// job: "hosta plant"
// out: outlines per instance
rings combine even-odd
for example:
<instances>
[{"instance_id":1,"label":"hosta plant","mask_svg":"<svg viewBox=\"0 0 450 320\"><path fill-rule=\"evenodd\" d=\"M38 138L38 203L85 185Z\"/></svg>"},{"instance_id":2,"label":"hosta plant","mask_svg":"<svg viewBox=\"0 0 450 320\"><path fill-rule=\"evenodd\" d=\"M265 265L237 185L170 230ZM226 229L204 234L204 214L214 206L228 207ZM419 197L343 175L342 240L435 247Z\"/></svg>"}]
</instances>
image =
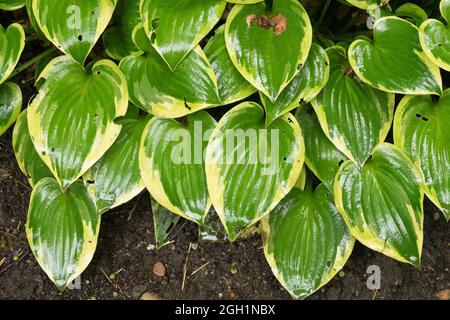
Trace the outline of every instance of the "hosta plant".
<instances>
[{"instance_id":1,"label":"hosta plant","mask_svg":"<svg viewBox=\"0 0 450 320\"><path fill-rule=\"evenodd\" d=\"M305 298L327 283L346 264L356 241L391 258L420 268L423 239L423 201L426 196L450 219L450 99L446 72L450 70L450 0L428 1L424 6L397 0L300 1L296 0L59 0L0 0L0 10L23 10L30 20L23 26L13 21L0 21L0 135L14 123L12 142L17 161L32 188L26 231L33 254L50 279L61 290L82 273L91 262L97 243L102 217L147 189L154 220L156 247L163 246L171 227L183 218L198 226L200 241L235 241L260 231L265 256L277 279L294 298ZM17 75L30 67L34 69L36 93L24 108ZM27 42L38 42L43 52L16 67Z\"/></svg>"}]
</instances>

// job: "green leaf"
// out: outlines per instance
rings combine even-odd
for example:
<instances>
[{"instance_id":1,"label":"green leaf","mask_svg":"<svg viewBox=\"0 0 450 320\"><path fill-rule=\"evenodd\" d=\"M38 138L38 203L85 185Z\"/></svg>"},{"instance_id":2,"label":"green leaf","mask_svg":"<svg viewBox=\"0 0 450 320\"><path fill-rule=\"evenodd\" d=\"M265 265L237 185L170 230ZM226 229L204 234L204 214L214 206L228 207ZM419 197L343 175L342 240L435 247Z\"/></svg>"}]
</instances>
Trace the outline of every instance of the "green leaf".
<instances>
[{"instance_id":1,"label":"green leaf","mask_svg":"<svg viewBox=\"0 0 450 320\"><path fill-rule=\"evenodd\" d=\"M0 0L0 10L12 11L17 10L25 6L25 0Z\"/></svg>"},{"instance_id":2,"label":"green leaf","mask_svg":"<svg viewBox=\"0 0 450 320\"><path fill-rule=\"evenodd\" d=\"M173 72L183 60L213 28L222 16L226 6L226 2L221 0L186 0L182 1L176 0L141 0L141 15L145 31L152 44Z\"/></svg>"},{"instance_id":3,"label":"green leaf","mask_svg":"<svg viewBox=\"0 0 450 320\"><path fill-rule=\"evenodd\" d=\"M342 47L332 47L327 50L331 65L330 78L322 92L312 102L322 128L327 137L331 140L336 147L360 168L370 155L375 146L384 141L389 131L392 122L395 99L394 95L377 90L361 82L353 73L346 56L345 51Z\"/></svg>"},{"instance_id":4,"label":"green leaf","mask_svg":"<svg viewBox=\"0 0 450 320\"><path fill-rule=\"evenodd\" d=\"M141 139L144 130L150 119L149 117L133 120L128 120L123 124L122 129L117 139L100 160L88 171L84 174L83 179L87 184L87 188L92 198L96 204L97 210L101 214L129 201L139 194L145 187L141 177L139 166L139 151Z\"/></svg>"},{"instance_id":5,"label":"green leaf","mask_svg":"<svg viewBox=\"0 0 450 320\"><path fill-rule=\"evenodd\" d=\"M198 227L198 235L199 241L208 242L224 242L228 240L228 237L225 229L219 217L213 207L211 207L209 212L206 217L205 221L203 225Z\"/></svg>"},{"instance_id":6,"label":"green leaf","mask_svg":"<svg viewBox=\"0 0 450 320\"><path fill-rule=\"evenodd\" d=\"M84 64L86 58L103 32L106 28L113 14L117 0L94 0L86 1L64 0L32 0L32 10L37 24L45 36L50 41L60 50L71 57L80 64Z\"/></svg>"},{"instance_id":7,"label":"green leaf","mask_svg":"<svg viewBox=\"0 0 450 320\"><path fill-rule=\"evenodd\" d=\"M267 217L262 220L264 251L267 260L274 274L281 283L295 299L304 299L329 282L344 266L352 252L355 240L348 229L334 204L331 193L321 184L315 191L308 190L303 192L299 188L294 188Z\"/></svg>"},{"instance_id":8,"label":"green leaf","mask_svg":"<svg viewBox=\"0 0 450 320\"><path fill-rule=\"evenodd\" d=\"M97 213L93 202L83 184L77 181L64 192L60 188L57 181L51 178L43 178L35 187L32 193L28 213L28 218L26 226L26 232L31 249L41 267L58 288L62 290L85 270L92 259L96 248L100 224L100 217Z\"/></svg>"},{"instance_id":9,"label":"green leaf","mask_svg":"<svg viewBox=\"0 0 450 320\"><path fill-rule=\"evenodd\" d=\"M226 47L224 33L224 28L222 25L216 32L214 36L210 38L204 50L205 53L210 62L218 81L218 87L219 95L224 105L225 104L231 104L240 100L242 100L248 97L257 91L250 83L245 80L236 68L230 58Z\"/></svg>"},{"instance_id":10,"label":"green leaf","mask_svg":"<svg viewBox=\"0 0 450 320\"><path fill-rule=\"evenodd\" d=\"M450 133L447 126L450 122L450 90L447 89L439 101L434 102L430 96L406 96L400 103L396 112L394 126L394 136L395 144L408 154L421 169L425 177L426 191L427 196L441 209L448 221L450 217Z\"/></svg>"},{"instance_id":11,"label":"green leaf","mask_svg":"<svg viewBox=\"0 0 450 320\"><path fill-rule=\"evenodd\" d=\"M420 26L422 22L423 22L428 19L428 16L424 9L418 5L413 3L405 3L398 7L395 12L396 15L402 17L408 17L413 19L416 24L416 25Z\"/></svg>"},{"instance_id":12,"label":"green leaf","mask_svg":"<svg viewBox=\"0 0 450 320\"><path fill-rule=\"evenodd\" d=\"M409 22L400 18L391 16L377 19L374 26L374 42L360 39L353 42L349 49L349 59L352 67L361 80L376 88L388 92L404 94L442 94L442 81L439 69L427 56L423 51L420 45L418 28Z\"/></svg>"},{"instance_id":13,"label":"green leaf","mask_svg":"<svg viewBox=\"0 0 450 320\"><path fill-rule=\"evenodd\" d=\"M442 0L440 3L440 10L443 17L447 23L447 25L443 24L440 20L433 19L426 20L419 28L420 42L424 51L431 60L437 65L447 71L450 71L450 28L448 24L450 21L450 0Z\"/></svg>"},{"instance_id":14,"label":"green leaf","mask_svg":"<svg viewBox=\"0 0 450 320\"><path fill-rule=\"evenodd\" d=\"M309 106L304 106L306 107L299 108L296 114L296 117L301 127L305 142L305 161L308 167L331 192L333 192L335 176L340 166L347 158L344 154L339 151L323 132L320 126L320 124L314 112L313 108Z\"/></svg>"},{"instance_id":15,"label":"green leaf","mask_svg":"<svg viewBox=\"0 0 450 320\"><path fill-rule=\"evenodd\" d=\"M113 59L120 60L125 57L132 54L136 54L140 52L132 40L132 34L136 25L141 22L140 13L140 1L136 0L120 0L117 5L116 9L112 18L112 24L103 34L102 38L106 54Z\"/></svg>"},{"instance_id":16,"label":"green leaf","mask_svg":"<svg viewBox=\"0 0 450 320\"><path fill-rule=\"evenodd\" d=\"M184 60L173 73L157 52L152 47L141 26L137 26L133 34L134 42L146 53L140 56L129 56L120 61L120 68L124 73L127 79L130 95L130 100L137 106L158 117L165 118L178 118L208 107L222 105L219 96L216 77L206 56L200 47L196 47Z\"/></svg>"},{"instance_id":17,"label":"green leaf","mask_svg":"<svg viewBox=\"0 0 450 320\"><path fill-rule=\"evenodd\" d=\"M180 216L172 213L168 210L152 199L151 200L151 204L153 216L154 229L155 243L156 249L159 249L168 244L167 240L174 227L175 227L180 219Z\"/></svg>"},{"instance_id":18,"label":"green leaf","mask_svg":"<svg viewBox=\"0 0 450 320\"><path fill-rule=\"evenodd\" d=\"M230 110L221 120L211 135L206 153L206 173L209 193L214 207L226 229L231 241L235 240L242 231L258 221L272 210L293 187L301 173L304 161L304 144L302 134L297 121L292 115L287 114L274 121L270 126L265 127L264 111L257 103L245 102Z\"/></svg>"},{"instance_id":19,"label":"green leaf","mask_svg":"<svg viewBox=\"0 0 450 320\"><path fill-rule=\"evenodd\" d=\"M28 128L27 115L27 110L24 110L18 117L14 129L12 143L17 162L23 174L27 176L30 185L33 187L42 179L48 177L53 177L51 172L38 154L31 139Z\"/></svg>"},{"instance_id":20,"label":"green leaf","mask_svg":"<svg viewBox=\"0 0 450 320\"><path fill-rule=\"evenodd\" d=\"M0 85L0 136L4 134L7 130L16 120L20 112L22 105L22 94L19 86L11 82L7 82Z\"/></svg>"},{"instance_id":21,"label":"green leaf","mask_svg":"<svg viewBox=\"0 0 450 320\"><path fill-rule=\"evenodd\" d=\"M10 25L6 30L0 24L0 84L6 81L13 71L19 60L25 45L25 34L23 28L20 24L15 23Z\"/></svg>"},{"instance_id":22,"label":"green leaf","mask_svg":"<svg viewBox=\"0 0 450 320\"><path fill-rule=\"evenodd\" d=\"M329 59L324 49L322 49L318 44L313 44L309 53L308 59L303 67L300 71L282 92L275 102L271 102L266 96L260 93L261 101L266 111L266 125L268 125L274 120L280 116L298 107L301 102L309 102L315 98L325 86L329 78L330 69L329 64Z\"/></svg>"},{"instance_id":23,"label":"green leaf","mask_svg":"<svg viewBox=\"0 0 450 320\"><path fill-rule=\"evenodd\" d=\"M225 0L229 3L240 4L252 4L264 1L262 0Z\"/></svg>"},{"instance_id":24,"label":"green leaf","mask_svg":"<svg viewBox=\"0 0 450 320\"><path fill-rule=\"evenodd\" d=\"M166 208L172 212L201 225L204 221L211 205L206 184L205 168L203 156L207 143L207 132L212 130L216 124L215 120L205 111L200 111L189 116L182 122L170 119L164 119L156 118L152 119L144 131L142 138L139 158L141 173L145 185L154 199Z\"/></svg>"},{"instance_id":25,"label":"green leaf","mask_svg":"<svg viewBox=\"0 0 450 320\"><path fill-rule=\"evenodd\" d=\"M283 90L299 71L307 59L312 40L312 28L307 12L297 0L274 0L272 12L267 12L265 5L261 3L250 5L236 5L231 11L227 20L225 31L226 44L232 61L244 77L248 81L260 91L264 93L271 101L275 101Z\"/></svg>"},{"instance_id":26,"label":"green leaf","mask_svg":"<svg viewBox=\"0 0 450 320\"><path fill-rule=\"evenodd\" d=\"M421 173L406 155L398 148L392 145L384 143L379 145L374 151L372 157L364 166L361 171L350 161L344 163L337 174L334 191L335 197L335 203L355 238L368 247L382 253L399 261L409 263L420 268L423 237L423 207L424 187Z\"/></svg>"},{"instance_id":27,"label":"green leaf","mask_svg":"<svg viewBox=\"0 0 450 320\"><path fill-rule=\"evenodd\" d=\"M30 134L37 151L64 189L76 180L98 161L114 142L119 134L121 127L113 121L126 113L128 102L128 96L125 78L115 64L108 60L102 60L95 63L86 71L77 63L67 56L62 56L52 60L40 75L38 82L45 81L41 86L38 94L28 108L28 122Z\"/></svg>"},{"instance_id":28,"label":"green leaf","mask_svg":"<svg viewBox=\"0 0 450 320\"><path fill-rule=\"evenodd\" d=\"M40 28L36 20L36 18L33 12L32 5L32 4L34 0L25 0L27 13L28 15L29 20L33 28L39 36L41 39L45 39L46 41L46 37Z\"/></svg>"},{"instance_id":29,"label":"green leaf","mask_svg":"<svg viewBox=\"0 0 450 320\"><path fill-rule=\"evenodd\" d=\"M383 6L389 3L389 0L347 0L345 1L358 8L366 10L370 8L368 7L379 6Z\"/></svg>"}]
</instances>

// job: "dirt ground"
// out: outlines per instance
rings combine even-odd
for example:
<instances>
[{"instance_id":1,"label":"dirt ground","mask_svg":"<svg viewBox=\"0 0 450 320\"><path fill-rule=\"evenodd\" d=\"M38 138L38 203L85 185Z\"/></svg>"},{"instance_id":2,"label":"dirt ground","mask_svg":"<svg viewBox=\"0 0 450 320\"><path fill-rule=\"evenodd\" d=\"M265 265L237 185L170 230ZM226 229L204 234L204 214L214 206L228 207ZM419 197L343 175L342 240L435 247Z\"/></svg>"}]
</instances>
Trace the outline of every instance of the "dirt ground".
<instances>
[{"instance_id":1,"label":"dirt ground","mask_svg":"<svg viewBox=\"0 0 450 320\"><path fill-rule=\"evenodd\" d=\"M11 146L12 128L0 140L0 299L137 299L145 292L153 292L163 299L290 299L289 295L276 280L265 260L260 237L256 236L236 243L197 243L197 229L193 224L180 222L171 238L174 242L157 251L151 249L154 239L149 196L145 191L133 201L113 211L103 218L98 246L92 263L82 275L79 284L61 294L48 279L30 252L24 229L30 191L27 181L18 168ZM357 244L349 261L340 275L335 277L330 283L308 299L435 299L436 292L450 288L450 254L449 225L435 207L427 201L425 205L425 228L422 269L418 270L410 266L395 261ZM381 273L381 289L376 291L369 290L366 285L367 268L372 265L380 266ZM15 80L21 84L25 104L34 93L32 71ZM153 265L161 261L166 267L165 277L158 277L153 274ZM106 276L121 270L113 281ZM7 19L0 14L1 24L8 24ZM31 55L25 54L22 60L26 61ZM183 284L184 266L187 276ZM34 52L33 46L24 52ZM189 245L193 243L192 249L188 252Z\"/></svg>"}]
</instances>

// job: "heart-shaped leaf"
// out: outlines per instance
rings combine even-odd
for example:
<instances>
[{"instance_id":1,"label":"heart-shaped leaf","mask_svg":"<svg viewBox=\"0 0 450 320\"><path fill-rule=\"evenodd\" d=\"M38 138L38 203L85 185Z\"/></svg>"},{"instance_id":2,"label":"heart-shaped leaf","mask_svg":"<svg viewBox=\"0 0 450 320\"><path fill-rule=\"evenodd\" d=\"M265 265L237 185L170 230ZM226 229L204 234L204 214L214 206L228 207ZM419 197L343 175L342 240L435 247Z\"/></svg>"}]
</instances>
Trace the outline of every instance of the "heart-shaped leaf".
<instances>
[{"instance_id":1,"label":"heart-shaped leaf","mask_svg":"<svg viewBox=\"0 0 450 320\"><path fill-rule=\"evenodd\" d=\"M0 136L15 122L20 112L22 105L22 94L20 88L15 83L7 82L0 85Z\"/></svg>"},{"instance_id":2,"label":"heart-shaped leaf","mask_svg":"<svg viewBox=\"0 0 450 320\"><path fill-rule=\"evenodd\" d=\"M394 95L377 90L360 81L353 73L348 61L345 51L342 47L332 47L326 50L330 60L330 78L323 90L312 103L324 132L337 148L360 168L370 155L375 146L384 141L389 131L392 122L395 99Z\"/></svg>"},{"instance_id":3,"label":"heart-shaped leaf","mask_svg":"<svg viewBox=\"0 0 450 320\"><path fill-rule=\"evenodd\" d=\"M211 66L217 78L219 95L224 105L225 104L230 104L246 98L256 92L256 90L250 83L245 80L236 68L230 58L226 47L224 33L224 27L220 27L216 32L214 36L210 38L204 50L205 53L211 64Z\"/></svg>"},{"instance_id":4,"label":"heart-shaped leaf","mask_svg":"<svg viewBox=\"0 0 450 320\"><path fill-rule=\"evenodd\" d=\"M257 103L245 102L230 110L220 121L210 138L206 154L206 173L209 193L214 207L226 229L231 241L235 241L240 232L258 221L272 210L292 188L295 184L302 170L304 161L304 144L302 134L297 121L291 114L286 114L273 122L266 128L265 123L264 111Z\"/></svg>"},{"instance_id":5,"label":"heart-shaped leaf","mask_svg":"<svg viewBox=\"0 0 450 320\"><path fill-rule=\"evenodd\" d=\"M146 53L140 56L128 56L121 61L120 68L124 73L127 79L130 95L130 100L137 106L158 117L165 118L178 118L205 108L222 104L219 97L216 77L207 58L201 48L197 47L192 51L188 55L173 73L157 52L152 47L141 26L137 26L133 34L134 42Z\"/></svg>"},{"instance_id":6,"label":"heart-shaped leaf","mask_svg":"<svg viewBox=\"0 0 450 320\"><path fill-rule=\"evenodd\" d=\"M35 187L31 196L26 227L26 232L31 249L41 267L58 288L62 290L85 270L92 258L96 248L100 224L100 217L97 213L93 202L83 184L77 181L64 192L60 188L58 182L52 178L43 178Z\"/></svg>"},{"instance_id":7,"label":"heart-shaped leaf","mask_svg":"<svg viewBox=\"0 0 450 320\"><path fill-rule=\"evenodd\" d=\"M203 224L211 205L206 184L205 167L203 156L208 140L208 135L216 125L216 121L205 111L200 111L186 117L185 123L174 120L156 118L152 119L144 131L142 138L139 160L142 177L146 186L153 198L170 211L199 224Z\"/></svg>"},{"instance_id":8,"label":"heart-shaped leaf","mask_svg":"<svg viewBox=\"0 0 450 320\"><path fill-rule=\"evenodd\" d=\"M114 123L115 118L122 116L126 113L128 102L128 94L125 78L115 64L108 60L102 60L95 63L86 71L77 63L67 56L62 56L52 60L40 75L38 82L46 81L41 86L38 94L28 108L28 119L29 131L37 151L64 189L76 180L98 161L115 141L121 129L121 125Z\"/></svg>"},{"instance_id":9,"label":"heart-shaped leaf","mask_svg":"<svg viewBox=\"0 0 450 320\"><path fill-rule=\"evenodd\" d=\"M107 26L113 14L117 0L93 0L87 1L65 0L32 0L32 10L37 24L45 36L50 41L60 50L71 57L76 61L82 64Z\"/></svg>"},{"instance_id":10,"label":"heart-shaped leaf","mask_svg":"<svg viewBox=\"0 0 450 320\"><path fill-rule=\"evenodd\" d=\"M14 23L9 26L6 30L0 24L0 46L1 50L0 55L0 84L6 81L13 71L19 60L25 45L25 34L23 29L21 25Z\"/></svg>"},{"instance_id":11,"label":"heart-shaped leaf","mask_svg":"<svg viewBox=\"0 0 450 320\"><path fill-rule=\"evenodd\" d=\"M340 166L347 158L344 154L339 151L323 132L316 115L312 107L308 105L297 110L296 117L301 127L305 142L305 161L308 167L331 192L333 192L335 176Z\"/></svg>"},{"instance_id":12,"label":"heart-shaped leaf","mask_svg":"<svg viewBox=\"0 0 450 320\"><path fill-rule=\"evenodd\" d=\"M14 129L12 143L17 162L23 174L27 176L30 185L33 187L42 179L48 177L53 177L51 172L38 154L31 139L28 128L27 115L27 110L24 110L17 119Z\"/></svg>"},{"instance_id":13,"label":"heart-shaped leaf","mask_svg":"<svg viewBox=\"0 0 450 320\"><path fill-rule=\"evenodd\" d=\"M271 102L269 98L262 94L260 94L261 101L266 111L266 125L268 125L274 120L280 116L298 107L301 102L309 102L315 98L320 92L323 89L329 78L330 69L329 64L329 59L324 49L322 49L318 44L313 44L309 53L308 59L303 67L300 71L282 92L275 102Z\"/></svg>"},{"instance_id":14,"label":"heart-shaped leaf","mask_svg":"<svg viewBox=\"0 0 450 320\"><path fill-rule=\"evenodd\" d=\"M349 48L349 59L352 67L360 79L372 86L383 91L404 94L442 94L442 81L439 68L427 56L422 49L420 44L418 28L409 22L400 18L390 16L377 19L374 25L374 38L373 42L361 39L354 41Z\"/></svg>"},{"instance_id":15,"label":"heart-shaped leaf","mask_svg":"<svg viewBox=\"0 0 450 320\"><path fill-rule=\"evenodd\" d=\"M156 49L166 62L172 71L176 69L181 62L199 43L212 29L220 19L226 7L226 2L221 0L186 0L182 1L176 0L141 0L141 15L144 27L148 37Z\"/></svg>"},{"instance_id":16,"label":"heart-shaped leaf","mask_svg":"<svg viewBox=\"0 0 450 320\"><path fill-rule=\"evenodd\" d=\"M394 125L394 136L395 144L408 154L422 170L425 178L426 190L427 195L443 212L448 221L450 218L450 133L447 126L450 122L450 90L446 90L438 102L434 102L430 96L406 96L401 102L397 108Z\"/></svg>"},{"instance_id":17,"label":"heart-shaped leaf","mask_svg":"<svg viewBox=\"0 0 450 320\"><path fill-rule=\"evenodd\" d=\"M353 249L355 239L350 233L345 223L334 204L332 195L325 186L321 185L314 191L308 189L304 192L297 188L293 189L268 216L262 220L263 239L265 256L274 274L286 290L296 299L303 299L310 295L331 280L343 267L347 261Z\"/></svg>"},{"instance_id":18,"label":"heart-shaped leaf","mask_svg":"<svg viewBox=\"0 0 450 320\"><path fill-rule=\"evenodd\" d=\"M435 19L428 19L420 27L419 32L421 45L428 57L436 64L447 71L450 71L450 27ZM450 0L441 0L440 5L440 11L447 24L450 22Z\"/></svg>"},{"instance_id":19,"label":"heart-shaped leaf","mask_svg":"<svg viewBox=\"0 0 450 320\"><path fill-rule=\"evenodd\" d=\"M395 259L404 262L420 267L423 238L423 206L424 188L421 173L406 155L398 148L392 145L384 143L379 145L374 151L372 157L360 171L352 162L348 161L343 164L336 176L335 191L335 203L355 238L368 247Z\"/></svg>"},{"instance_id":20,"label":"heart-shaped leaf","mask_svg":"<svg viewBox=\"0 0 450 320\"><path fill-rule=\"evenodd\" d=\"M25 6L25 0L0 0L0 10L12 11L17 10Z\"/></svg>"},{"instance_id":21,"label":"heart-shaped leaf","mask_svg":"<svg viewBox=\"0 0 450 320\"><path fill-rule=\"evenodd\" d=\"M134 0L120 0L118 3L112 19L112 24L103 34L103 42L105 49L105 51L111 59L120 60L129 55L139 53L140 50L137 48L132 39L132 34L135 26L141 22L140 13L140 1Z\"/></svg>"},{"instance_id":22,"label":"heart-shaped leaf","mask_svg":"<svg viewBox=\"0 0 450 320\"><path fill-rule=\"evenodd\" d=\"M122 129L117 139L104 155L83 177L84 180L87 184L89 193L96 204L97 209L100 214L104 213L109 210L129 201L139 194L145 187L141 177L139 166L139 151L141 139L144 130L150 119L150 117L133 120L128 118L123 124Z\"/></svg>"},{"instance_id":23,"label":"heart-shaped leaf","mask_svg":"<svg viewBox=\"0 0 450 320\"><path fill-rule=\"evenodd\" d=\"M225 36L227 46L231 59L237 68L248 81L272 101L276 100L281 92L289 83L299 71L307 59L312 40L312 28L307 12L297 0L274 0L272 12L268 12L263 2L251 5L235 5L231 11L226 23Z\"/></svg>"}]
</instances>

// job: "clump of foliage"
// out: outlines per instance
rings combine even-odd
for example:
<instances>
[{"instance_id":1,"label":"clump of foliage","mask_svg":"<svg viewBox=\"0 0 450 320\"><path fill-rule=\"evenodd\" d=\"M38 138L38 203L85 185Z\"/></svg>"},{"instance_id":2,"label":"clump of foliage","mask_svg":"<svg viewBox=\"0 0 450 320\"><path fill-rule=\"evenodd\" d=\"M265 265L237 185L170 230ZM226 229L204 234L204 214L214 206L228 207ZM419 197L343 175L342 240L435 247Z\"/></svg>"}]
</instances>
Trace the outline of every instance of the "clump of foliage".
<instances>
[{"instance_id":1,"label":"clump of foliage","mask_svg":"<svg viewBox=\"0 0 450 320\"><path fill-rule=\"evenodd\" d=\"M423 202L425 194L450 219L450 92L444 88L441 72L450 71L450 0L424 1L423 6L392 0L301 1L293 0L57 0L0 0L0 10L16 10L26 5L30 23L24 28L18 23L0 27L0 135L14 123L13 145L18 163L32 187L26 230L32 251L43 270L61 291L85 270L94 255L102 216L147 189L151 193L157 246L163 246L167 232L181 217L199 225L199 237L205 241L236 240L260 229L263 238L265 255L276 277L294 298L305 298L327 283L347 262L356 239L364 245L394 259L420 268L423 237ZM21 113L22 99L20 87L9 80L33 65L35 69L37 94ZM44 41L47 50L15 69L27 41Z\"/></svg>"}]
</instances>

